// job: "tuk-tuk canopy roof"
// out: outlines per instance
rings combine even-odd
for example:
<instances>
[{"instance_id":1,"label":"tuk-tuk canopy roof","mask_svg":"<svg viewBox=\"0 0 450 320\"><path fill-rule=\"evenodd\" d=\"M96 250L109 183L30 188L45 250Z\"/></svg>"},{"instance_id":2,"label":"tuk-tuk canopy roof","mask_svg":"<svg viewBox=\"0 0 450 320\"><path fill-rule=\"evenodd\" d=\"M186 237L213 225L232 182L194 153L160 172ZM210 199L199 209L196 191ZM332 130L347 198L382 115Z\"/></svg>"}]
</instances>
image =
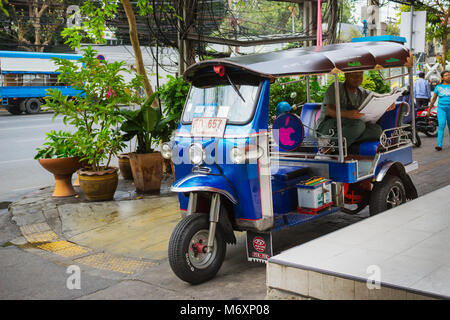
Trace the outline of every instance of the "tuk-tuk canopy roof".
<instances>
[{"instance_id":1,"label":"tuk-tuk canopy roof","mask_svg":"<svg viewBox=\"0 0 450 320\"><path fill-rule=\"evenodd\" d=\"M184 72L184 79L198 86L226 82L226 77L221 77L213 70L214 66L222 65L229 74L240 75L232 78L243 81L256 82L257 78L272 78L296 75L307 75L345 72L408 66L412 63L409 50L400 43L379 41L377 42L363 42L335 44L319 47L305 47L267 53L203 61L192 65Z\"/></svg>"}]
</instances>

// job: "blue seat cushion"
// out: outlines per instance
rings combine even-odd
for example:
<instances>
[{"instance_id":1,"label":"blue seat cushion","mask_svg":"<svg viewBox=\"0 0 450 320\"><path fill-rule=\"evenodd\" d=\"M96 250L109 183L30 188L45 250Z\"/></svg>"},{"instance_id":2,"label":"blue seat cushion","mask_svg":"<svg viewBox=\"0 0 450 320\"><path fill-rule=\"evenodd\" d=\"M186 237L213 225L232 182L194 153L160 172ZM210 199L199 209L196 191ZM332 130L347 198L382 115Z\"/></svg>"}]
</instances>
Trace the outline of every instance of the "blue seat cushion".
<instances>
[{"instance_id":1,"label":"blue seat cushion","mask_svg":"<svg viewBox=\"0 0 450 320\"><path fill-rule=\"evenodd\" d=\"M380 142L378 141L367 141L369 142L364 142L359 145L359 155L366 156L375 156L375 155L377 152L379 145L380 147Z\"/></svg>"},{"instance_id":2,"label":"blue seat cushion","mask_svg":"<svg viewBox=\"0 0 450 320\"><path fill-rule=\"evenodd\" d=\"M284 182L303 176L308 173L309 168L307 167L295 166L271 166L271 174L273 178L277 181Z\"/></svg>"}]
</instances>

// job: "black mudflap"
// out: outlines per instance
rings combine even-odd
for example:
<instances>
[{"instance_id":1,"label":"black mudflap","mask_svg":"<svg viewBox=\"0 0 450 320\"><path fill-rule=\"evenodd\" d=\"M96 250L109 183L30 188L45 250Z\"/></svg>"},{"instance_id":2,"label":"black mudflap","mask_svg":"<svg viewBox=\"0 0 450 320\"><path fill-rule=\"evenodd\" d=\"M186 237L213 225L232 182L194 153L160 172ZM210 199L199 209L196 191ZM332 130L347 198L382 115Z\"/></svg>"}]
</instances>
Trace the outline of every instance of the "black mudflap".
<instances>
[{"instance_id":1,"label":"black mudflap","mask_svg":"<svg viewBox=\"0 0 450 320\"><path fill-rule=\"evenodd\" d=\"M266 233L247 231L246 237L247 239L247 251L248 261L267 263L267 260L273 255L272 244L272 236L271 232Z\"/></svg>"}]
</instances>

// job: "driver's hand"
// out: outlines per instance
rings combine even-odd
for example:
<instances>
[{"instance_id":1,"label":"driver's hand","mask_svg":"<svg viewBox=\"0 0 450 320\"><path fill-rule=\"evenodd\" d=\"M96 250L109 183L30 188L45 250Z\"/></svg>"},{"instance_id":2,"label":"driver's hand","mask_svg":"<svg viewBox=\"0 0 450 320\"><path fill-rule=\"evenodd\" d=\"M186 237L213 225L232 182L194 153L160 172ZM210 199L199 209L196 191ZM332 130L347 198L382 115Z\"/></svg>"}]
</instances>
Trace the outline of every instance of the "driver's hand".
<instances>
[{"instance_id":1,"label":"driver's hand","mask_svg":"<svg viewBox=\"0 0 450 320\"><path fill-rule=\"evenodd\" d=\"M349 110L347 116L347 118L352 119L360 119L363 115L364 117L364 113L359 112L359 110Z\"/></svg>"}]
</instances>

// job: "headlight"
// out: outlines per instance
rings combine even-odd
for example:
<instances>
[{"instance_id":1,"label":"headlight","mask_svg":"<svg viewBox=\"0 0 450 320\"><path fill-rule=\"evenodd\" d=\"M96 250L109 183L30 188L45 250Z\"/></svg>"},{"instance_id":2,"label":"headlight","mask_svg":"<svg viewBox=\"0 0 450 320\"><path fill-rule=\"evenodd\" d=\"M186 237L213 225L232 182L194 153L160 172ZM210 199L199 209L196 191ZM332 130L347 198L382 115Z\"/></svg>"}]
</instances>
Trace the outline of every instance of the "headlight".
<instances>
[{"instance_id":1,"label":"headlight","mask_svg":"<svg viewBox=\"0 0 450 320\"><path fill-rule=\"evenodd\" d=\"M161 147L161 154L164 159L170 159L172 155L172 149L171 144L166 142L167 143L163 143Z\"/></svg>"},{"instance_id":2,"label":"headlight","mask_svg":"<svg viewBox=\"0 0 450 320\"><path fill-rule=\"evenodd\" d=\"M249 163L256 161L263 155L263 150L259 147L251 145L248 145L244 147L233 147L230 151L230 158L232 162L236 164Z\"/></svg>"},{"instance_id":3,"label":"headlight","mask_svg":"<svg viewBox=\"0 0 450 320\"><path fill-rule=\"evenodd\" d=\"M245 151L243 148L237 147L233 147L230 151L230 158L233 163L237 164L244 163L245 161Z\"/></svg>"},{"instance_id":4,"label":"headlight","mask_svg":"<svg viewBox=\"0 0 450 320\"><path fill-rule=\"evenodd\" d=\"M193 144L189 147L188 152L188 154L190 162L195 165L200 165L206 157L205 152L201 144Z\"/></svg>"}]
</instances>

